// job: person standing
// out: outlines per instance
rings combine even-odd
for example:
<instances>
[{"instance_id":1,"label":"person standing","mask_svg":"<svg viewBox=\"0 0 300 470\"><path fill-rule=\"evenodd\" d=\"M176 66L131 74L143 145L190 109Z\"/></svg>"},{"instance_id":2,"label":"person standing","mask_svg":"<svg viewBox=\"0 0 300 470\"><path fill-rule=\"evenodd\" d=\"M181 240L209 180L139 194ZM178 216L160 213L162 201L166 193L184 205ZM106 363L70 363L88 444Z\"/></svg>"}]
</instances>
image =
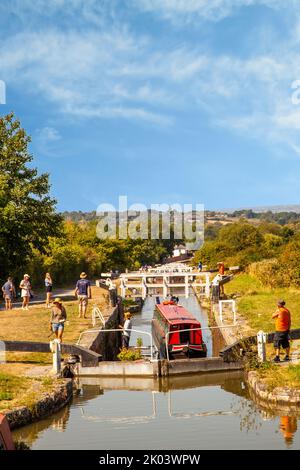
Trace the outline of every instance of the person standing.
<instances>
[{"instance_id":1,"label":"person standing","mask_svg":"<svg viewBox=\"0 0 300 470\"><path fill-rule=\"evenodd\" d=\"M225 272L225 266L223 262L219 262L218 264L217 262L218 267L218 271L219 275L223 276Z\"/></svg>"},{"instance_id":2,"label":"person standing","mask_svg":"<svg viewBox=\"0 0 300 470\"><path fill-rule=\"evenodd\" d=\"M46 273L45 277L45 281L46 295L46 307L49 308L51 307L51 301L53 284L52 279L50 273Z\"/></svg>"},{"instance_id":3,"label":"person standing","mask_svg":"<svg viewBox=\"0 0 300 470\"><path fill-rule=\"evenodd\" d=\"M62 342L62 338L64 330L64 326L67 318L66 310L64 306L63 307L62 302L60 298L55 298L52 309L51 308L50 323L50 330L54 333L56 338L61 342Z\"/></svg>"},{"instance_id":4,"label":"person standing","mask_svg":"<svg viewBox=\"0 0 300 470\"><path fill-rule=\"evenodd\" d=\"M203 268L203 265L201 261L199 261L198 265L198 269L200 273L201 272Z\"/></svg>"},{"instance_id":5,"label":"person standing","mask_svg":"<svg viewBox=\"0 0 300 470\"><path fill-rule=\"evenodd\" d=\"M124 348L128 349L129 345L130 338L131 334L132 326L132 322L131 317L132 319L132 314L128 311L124 313L124 315L125 321L123 327L120 324L119 327L123 329L122 342L122 348Z\"/></svg>"},{"instance_id":6,"label":"person standing","mask_svg":"<svg viewBox=\"0 0 300 470\"><path fill-rule=\"evenodd\" d=\"M30 301L31 292L31 288L30 277L28 274L24 274L23 280L21 281L19 286L21 290L21 296L23 300L22 303L22 309L24 310L28 310L29 301Z\"/></svg>"},{"instance_id":7,"label":"person standing","mask_svg":"<svg viewBox=\"0 0 300 470\"><path fill-rule=\"evenodd\" d=\"M275 355L274 362L280 362L280 347L286 350L286 355L284 359L286 361L290 360L289 356L290 350L289 334L291 323L291 315L289 310L285 306L285 300L279 300L277 306L277 310L273 313L272 318L275 319L275 330L274 341Z\"/></svg>"},{"instance_id":8,"label":"person standing","mask_svg":"<svg viewBox=\"0 0 300 470\"><path fill-rule=\"evenodd\" d=\"M79 313L78 317L81 318L81 317L86 318L86 314L88 302L89 301L87 300L92 298L91 293L91 282L87 279L87 275L84 271L80 275L80 279L77 281L75 291L75 296L77 296L79 304Z\"/></svg>"},{"instance_id":9,"label":"person standing","mask_svg":"<svg viewBox=\"0 0 300 470\"><path fill-rule=\"evenodd\" d=\"M12 302L16 295L16 293L14 285L11 277L8 277L7 280L2 287L3 297L5 301L5 310L12 310Z\"/></svg>"}]
</instances>

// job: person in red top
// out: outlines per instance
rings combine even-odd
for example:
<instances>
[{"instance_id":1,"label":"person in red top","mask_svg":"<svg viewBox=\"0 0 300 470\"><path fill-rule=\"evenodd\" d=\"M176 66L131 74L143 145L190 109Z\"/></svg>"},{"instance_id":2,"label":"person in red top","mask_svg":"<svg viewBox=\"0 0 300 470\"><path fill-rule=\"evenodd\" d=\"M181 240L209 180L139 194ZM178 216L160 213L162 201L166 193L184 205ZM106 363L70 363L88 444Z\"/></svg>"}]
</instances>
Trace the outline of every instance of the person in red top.
<instances>
[{"instance_id":1,"label":"person in red top","mask_svg":"<svg viewBox=\"0 0 300 470\"><path fill-rule=\"evenodd\" d=\"M218 262L217 264L218 268L218 272L219 276L224 276L225 270L225 266L223 262ZM220 286L220 294L224 295L224 287L222 283Z\"/></svg>"},{"instance_id":2,"label":"person in red top","mask_svg":"<svg viewBox=\"0 0 300 470\"><path fill-rule=\"evenodd\" d=\"M217 262L218 267L218 271L220 275L224 275L225 271L225 267L223 262L219 262L218 264Z\"/></svg>"},{"instance_id":3,"label":"person in red top","mask_svg":"<svg viewBox=\"0 0 300 470\"><path fill-rule=\"evenodd\" d=\"M280 300L277 305L278 307L276 311L272 316L273 319L275 319L275 330L274 341L275 355L274 362L280 362L280 356L279 358L280 351L280 347L286 350L286 355L284 359L286 361L290 361L289 355L290 351L289 334L291 323L291 316L289 310L285 306L285 300Z\"/></svg>"}]
</instances>

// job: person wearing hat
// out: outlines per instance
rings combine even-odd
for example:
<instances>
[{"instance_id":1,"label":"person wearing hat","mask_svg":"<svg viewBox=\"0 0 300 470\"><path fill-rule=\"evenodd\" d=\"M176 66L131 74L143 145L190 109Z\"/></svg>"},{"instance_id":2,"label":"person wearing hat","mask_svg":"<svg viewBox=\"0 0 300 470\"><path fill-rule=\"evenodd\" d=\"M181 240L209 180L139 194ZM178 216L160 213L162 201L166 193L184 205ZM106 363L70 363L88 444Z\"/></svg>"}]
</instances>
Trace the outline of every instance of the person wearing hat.
<instances>
[{"instance_id":1,"label":"person wearing hat","mask_svg":"<svg viewBox=\"0 0 300 470\"><path fill-rule=\"evenodd\" d=\"M22 303L22 309L24 310L28 310L28 308L31 292L31 285L30 280L29 282L30 277L28 274L24 274L23 279L20 283L19 287L21 290L21 296L23 300Z\"/></svg>"},{"instance_id":2,"label":"person wearing hat","mask_svg":"<svg viewBox=\"0 0 300 470\"><path fill-rule=\"evenodd\" d=\"M62 338L64 329L64 325L67 318L66 310L64 306L63 307L62 302L60 298L55 298L53 302L53 306L51 310L50 319L50 331L54 333L56 338L61 342L62 342Z\"/></svg>"},{"instance_id":3,"label":"person wearing hat","mask_svg":"<svg viewBox=\"0 0 300 470\"><path fill-rule=\"evenodd\" d=\"M285 300L279 300L277 304L277 308L276 312L272 316L272 318L275 319L275 330L274 341L275 355L274 362L280 362L280 347L286 350L286 355L284 359L286 361L290 361L289 355L290 351L289 334L291 323L291 317L290 312L285 306Z\"/></svg>"},{"instance_id":4,"label":"person wearing hat","mask_svg":"<svg viewBox=\"0 0 300 470\"><path fill-rule=\"evenodd\" d=\"M77 281L75 291L75 296L77 296L79 304L79 318L84 317L82 318L86 318L86 314L88 302L88 299L91 299L91 282L87 279L87 275L84 271L80 275L80 279Z\"/></svg>"},{"instance_id":5,"label":"person wearing hat","mask_svg":"<svg viewBox=\"0 0 300 470\"><path fill-rule=\"evenodd\" d=\"M124 315L125 321L123 327L120 324L119 327L123 329L122 342L122 347L128 349L129 345L130 338L131 334L132 326L132 322L131 317L132 319L132 314L128 311L124 313Z\"/></svg>"}]
</instances>

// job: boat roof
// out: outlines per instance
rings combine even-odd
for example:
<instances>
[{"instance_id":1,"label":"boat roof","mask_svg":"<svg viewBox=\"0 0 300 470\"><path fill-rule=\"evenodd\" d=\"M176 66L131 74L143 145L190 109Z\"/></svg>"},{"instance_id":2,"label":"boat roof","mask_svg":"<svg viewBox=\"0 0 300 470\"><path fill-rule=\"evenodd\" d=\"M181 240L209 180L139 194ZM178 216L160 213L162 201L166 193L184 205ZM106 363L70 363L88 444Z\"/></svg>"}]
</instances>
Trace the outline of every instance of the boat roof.
<instances>
[{"instance_id":1,"label":"boat roof","mask_svg":"<svg viewBox=\"0 0 300 470\"><path fill-rule=\"evenodd\" d=\"M187 310L183 306L179 305L165 304L156 304L156 307L169 323L177 324L182 323L195 323L200 326L201 326L200 322Z\"/></svg>"}]
</instances>

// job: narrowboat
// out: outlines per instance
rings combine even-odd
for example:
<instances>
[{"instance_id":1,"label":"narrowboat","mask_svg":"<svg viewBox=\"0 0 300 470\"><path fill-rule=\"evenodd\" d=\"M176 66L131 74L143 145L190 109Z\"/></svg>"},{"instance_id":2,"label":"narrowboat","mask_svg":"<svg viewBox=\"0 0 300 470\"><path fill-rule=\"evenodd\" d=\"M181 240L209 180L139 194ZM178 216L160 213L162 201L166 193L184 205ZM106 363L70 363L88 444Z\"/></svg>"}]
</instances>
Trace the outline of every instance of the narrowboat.
<instances>
[{"instance_id":1,"label":"narrowboat","mask_svg":"<svg viewBox=\"0 0 300 470\"><path fill-rule=\"evenodd\" d=\"M160 358L164 359L168 357L166 347L168 347L168 354L170 359L176 358L197 357L207 357L207 348L202 337L201 323L187 310L182 306L173 301L166 301L162 303L156 303L154 314L152 321L152 333L154 342L158 350Z\"/></svg>"}]
</instances>

